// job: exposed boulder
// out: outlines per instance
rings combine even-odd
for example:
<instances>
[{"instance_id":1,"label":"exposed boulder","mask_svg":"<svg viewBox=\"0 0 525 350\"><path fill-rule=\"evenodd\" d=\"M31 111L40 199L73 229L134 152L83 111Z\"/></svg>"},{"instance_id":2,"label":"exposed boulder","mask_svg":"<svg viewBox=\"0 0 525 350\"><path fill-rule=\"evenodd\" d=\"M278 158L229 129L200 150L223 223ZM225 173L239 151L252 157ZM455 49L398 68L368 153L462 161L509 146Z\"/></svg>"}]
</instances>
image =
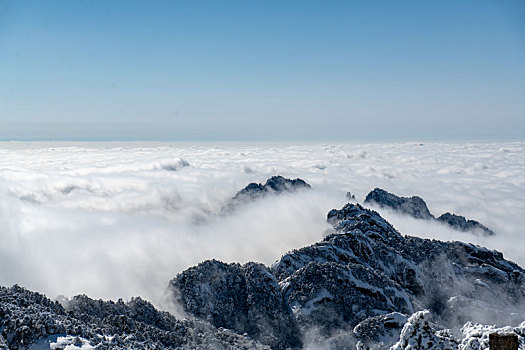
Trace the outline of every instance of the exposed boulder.
<instances>
[{"instance_id":1,"label":"exposed boulder","mask_svg":"<svg viewBox=\"0 0 525 350\"><path fill-rule=\"evenodd\" d=\"M379 188L376 188L367 195L364 202L367 203L377 204L381 207L386 207L418 219L434 219L434 217L429 211L425 202L422 198L417 196L407 197L400 197L396 195Z\"/></svg>"},{"instance_id":2,"label":"exposed boulder","mask_svg":"<svg viewBox=\"0 0 525 350\"><path fill-rule=\"evenodd\" d=\"M488 228L477 221L473 220L467 220L464 216L456 215L448 212L443 214L436 219L438 221L444 223L457 230L467 232L478 231L485 235L494 235L494 232Z\"/></svg>"}]
</instances>

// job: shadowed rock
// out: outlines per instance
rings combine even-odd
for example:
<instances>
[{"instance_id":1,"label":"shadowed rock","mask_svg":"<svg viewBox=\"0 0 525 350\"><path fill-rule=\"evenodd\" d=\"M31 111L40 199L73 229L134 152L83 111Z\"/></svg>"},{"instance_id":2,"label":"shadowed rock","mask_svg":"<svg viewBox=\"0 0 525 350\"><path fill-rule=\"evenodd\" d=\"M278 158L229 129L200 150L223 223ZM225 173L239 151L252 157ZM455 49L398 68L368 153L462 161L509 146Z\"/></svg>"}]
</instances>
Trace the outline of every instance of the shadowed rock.
<instances>
[{"instance_id":1,"label":"shadowed rock","mask_svg":"<svg viewBox=\"0 0 525 350\"><path fill-rule=\"evenodd\" d=\"M374 188L366 197L364 202L378 205L382 208L388 208L401 213L408 215L417 219L435 220L439 222L447 225L456 230L467 232L480 233L487 236L494 235L494 232L477 221L473 220L469 220L462 216L453 214L448 212L442 215L436 219L430 212L424 200L418 196L408 197L400 197L396 195L379 188Z\"/></svg>"},{"instance_id":2,"label":"shadowed rock","mask_svg":"<svg viewBox=\"0 0 525 350\"><path fill-rule=\"evenodd\" d=\"M170 282L170 286L178 303L184 307L185 311L197 317L208 321L215 326L232 329L240 334L247 333L250 337L270 346L275 349L295 348L300 347L301 343L296 322L287 303L285 302L276 279L262 264L248 263L242 266L238 264L227 264L214 260L204 262L181 273Z\"/></svg>"},{"instance_id":3,"label":"shadowed rock","mask_svg":"<svg viewBox=\"0 0 525 350\"><path fill-rule=\"evenodd\" d=\"M257 183L251 183L237 193L231 200L222 210L223 213L228 213L234 210L239 204L256 200L272 194L279 194L285 192L289 193L301 189L308 189L312 187L301 178L291 179L285 178L281 176L273 176L267 180L265 184Z\"/></svg>"},{"instance_id":4,"label":"shadowed rock","mask_svg":"<svg viewBox=\"0 0 525 350\"><path fill-rule=\"evenodd\" d=\"M379 188L376 188L368 194L365 199L364 203L372 203L384 208L386 207L418 219L434 219L434 216L429 211L426 204L423 199L417 196L407 197L400 197L396 195Z\"/></svg>"},{"instance_id":5,"label":"shadowed rock","mask_svg":"<svg viewBox=\"0 0 525 350\"><path fill-rule=\"evenodd\" d=\"M466 232L479 230L481 232L485 235L494 235L494 232L488 228L477 221L473 220L468 220L464 217L447 212L436 219L438 221L444 223L457 230Z\"/></svg>"}]
</instances>

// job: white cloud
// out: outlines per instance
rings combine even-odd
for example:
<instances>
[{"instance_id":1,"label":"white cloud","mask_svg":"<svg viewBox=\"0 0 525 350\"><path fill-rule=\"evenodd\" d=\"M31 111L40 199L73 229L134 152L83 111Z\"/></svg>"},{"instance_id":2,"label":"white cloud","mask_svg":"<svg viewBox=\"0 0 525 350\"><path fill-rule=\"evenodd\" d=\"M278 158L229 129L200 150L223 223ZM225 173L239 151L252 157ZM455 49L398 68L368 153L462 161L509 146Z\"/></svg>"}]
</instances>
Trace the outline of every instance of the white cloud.
<instances>
[{"instance_id":1,"label":"white cloud","mask_svg":"<svg viewBox=\"0 0 525 350\"><path fill-rule=\"evenodd\" d=\"M346 202L345 193L350 190L360 200L376 186L400 195L418 195L425 199L432 213L438 215L450 211L479 221L498 233L495 237L483 238L455 231L438 224L414 220L384 210L380 211L401 233L441 239L469 241L502 251L509 258L525 266L525 244L521 237L525 223L525 143L488 144L442 143L272 145L206 144L113 144L1 143L0 148L0 258L0 285L17 283L53 296L85 293L96 298L128 298L138 294L160 304L163 290L171 278L187 267L209 258L243 262L253 260L270 264L288 250L310 244L321 239L328 227L324 220L329 209L341 207ZM247 205L228 216L218 215L222 206L240 189L250 182L261 182L276 174L291 177L301 177L313 186L313 190L266 199Z\"/></svg>"}]
</instances>

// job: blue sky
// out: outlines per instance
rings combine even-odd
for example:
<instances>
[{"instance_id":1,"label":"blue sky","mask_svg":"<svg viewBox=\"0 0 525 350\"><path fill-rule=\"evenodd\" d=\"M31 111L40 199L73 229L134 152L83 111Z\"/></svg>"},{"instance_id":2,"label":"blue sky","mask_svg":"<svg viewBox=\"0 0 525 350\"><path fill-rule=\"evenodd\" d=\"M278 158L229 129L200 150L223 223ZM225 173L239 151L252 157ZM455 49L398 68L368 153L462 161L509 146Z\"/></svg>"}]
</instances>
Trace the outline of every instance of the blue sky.
<instances>
[{"instance_id":1,"label":"blue sky","mask_svg":"<svg viewBox=\"0 0 525 350\"><path fill-rule=\"evenodd\" d=\"M0 0L0 139L116 140L319 140L474 139L523 139L525 134L525 1L90 1L22 1Z\"/></svg>"}]
</instances>

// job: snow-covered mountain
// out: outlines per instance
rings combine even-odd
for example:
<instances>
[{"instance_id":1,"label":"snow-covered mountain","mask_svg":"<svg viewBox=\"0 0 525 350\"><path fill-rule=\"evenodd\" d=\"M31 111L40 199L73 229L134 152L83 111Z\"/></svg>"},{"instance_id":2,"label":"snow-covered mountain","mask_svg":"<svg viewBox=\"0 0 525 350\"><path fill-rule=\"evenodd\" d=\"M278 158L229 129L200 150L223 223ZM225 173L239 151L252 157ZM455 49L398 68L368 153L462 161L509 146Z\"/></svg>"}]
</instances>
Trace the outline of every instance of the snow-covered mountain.
<instances>
[{"instance_id":1,"label":"snow-covered mountain","mask_svg":"<svg viewBox=\"0 0 525 350\"><path fill-rule=\"evenodd\" d=\"M338 335L346 332L352 334L354 340L366 346L373 346L380 342L387 343L380 346L393 345L409 315L419 310L429 309L436 322L457 331L468 321L474 322L516 325L525 319L525 271L517 265L504 259L501 253L461 242L443 242L402 235L377 213L358 204L348 204L339 210L333 210L328 213L328 220L335 230L321 242L288 253L270 267L248 264L243 266L215 261L207 261L180 274L171 283L175 296L187 312L216 326L235 329L278 349L284 349L297 343L297 326L304 335L313 332L336 344ZM253 313L260 317L254 324L248 325L253 321ZM268 341L267 333L275 335L275 339ZM289 320L293 313L293 321L271 322L277 320ZM289 327L283 331L282 323ZM286 307L280 301L281 297Z\"/></svg>"},{"instance_id":2,"label":"snow-covered mountain","mask_svg":"<svg viewBox=\"0 0 525 350\"><path fill-rule=\"evenodd\" d=\"M188 314L186 319L178 319L167 312L157 310L152 304L138 297L127 302L94 300L84 295L76 296L70 300L52 301L45 296L17 286L0 288L0 348L21 349L91 349L265 349L309 348L348 349L412 349L416 348L449 349L486 349L490 332L516 333L521 348L525 348L525 272L519 265L505 259L500 252L461 242L445 242L402 235L379 214L356 203L348 203L343 208L331 210L326 217L333 229L322 241L287 253L271 266L252 262L244 264L207 260L178 274L167 284L171 297Z\"/></svg>"}]
</instances>

